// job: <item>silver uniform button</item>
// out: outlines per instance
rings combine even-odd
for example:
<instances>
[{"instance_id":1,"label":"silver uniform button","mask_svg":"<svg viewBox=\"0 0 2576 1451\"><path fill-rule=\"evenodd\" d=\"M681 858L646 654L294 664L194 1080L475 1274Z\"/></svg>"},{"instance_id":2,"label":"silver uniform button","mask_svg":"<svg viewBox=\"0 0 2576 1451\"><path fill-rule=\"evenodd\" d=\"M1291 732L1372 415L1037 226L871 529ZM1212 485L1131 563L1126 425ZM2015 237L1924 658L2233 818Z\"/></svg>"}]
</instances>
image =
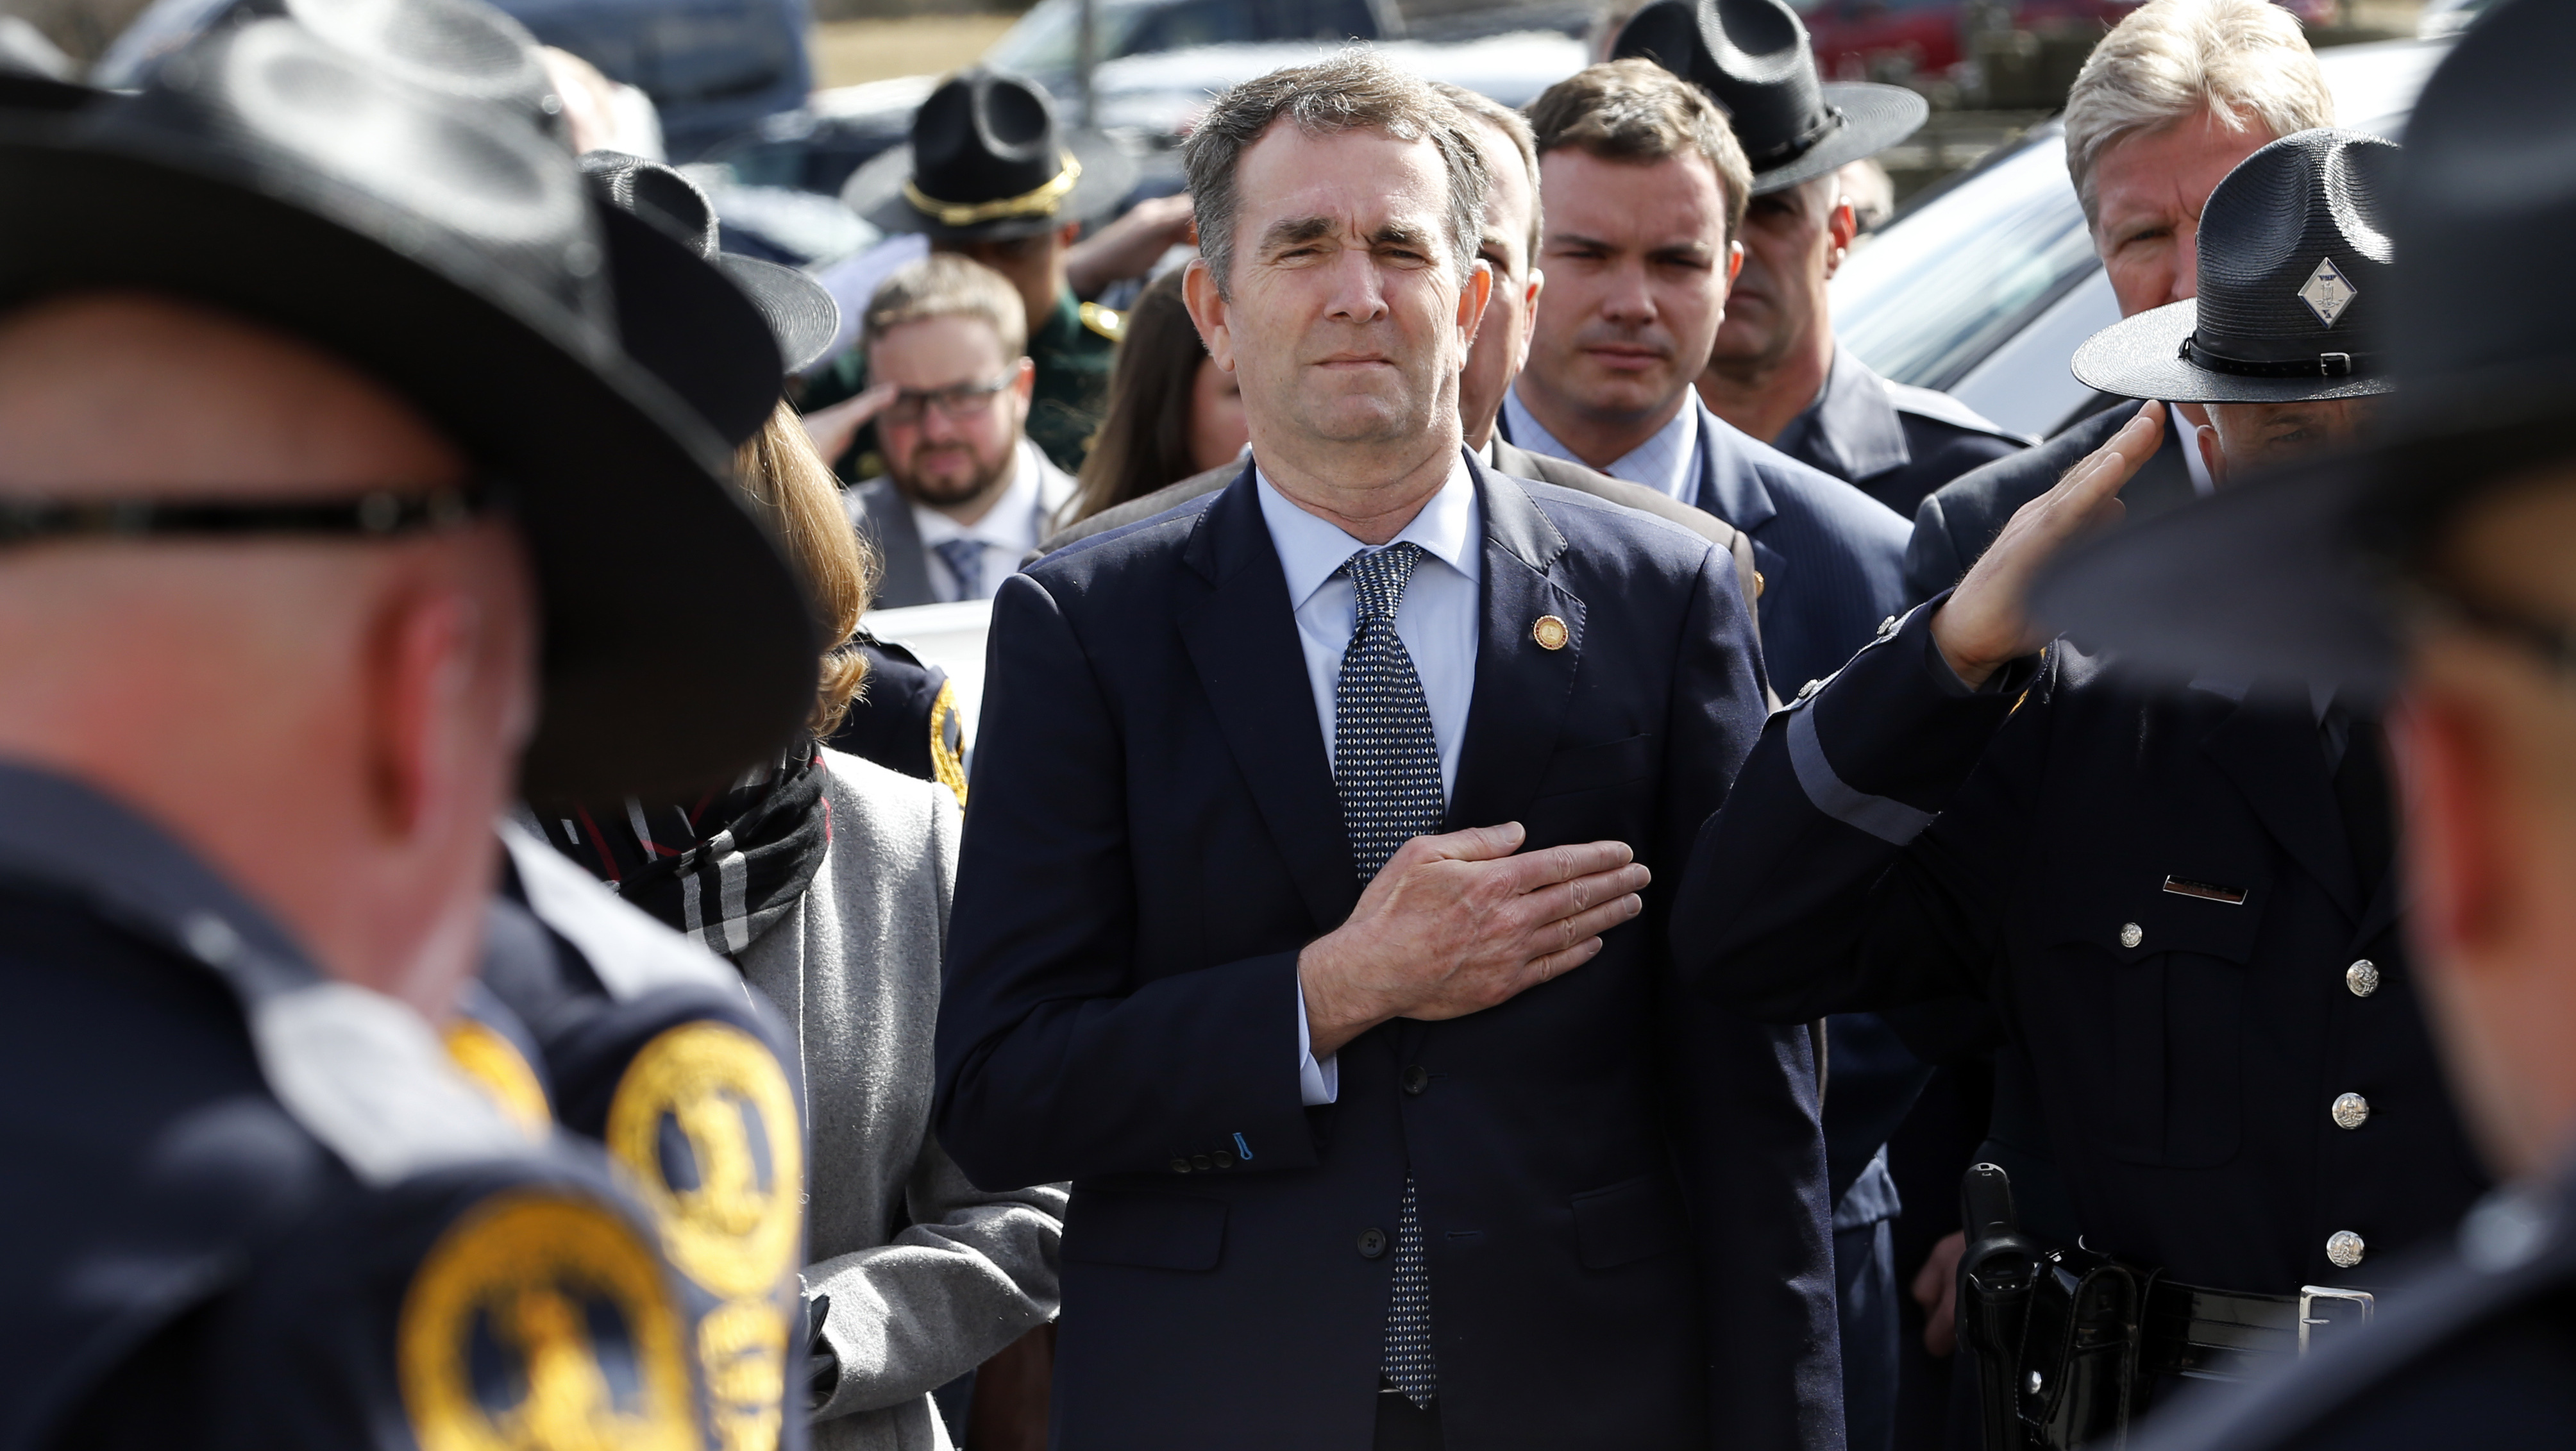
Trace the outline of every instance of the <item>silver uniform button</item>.
<instances>
[{"instance_id":1,"label":"silver uniform button","mask_svg":"<svg viewBox=\"0 0 2576 1451\"><path fill-rule=\"evenodd\" d=\"M1796 700L1804 700L1814 695L1823 685L1822 679L1809 679L1796 694Z\"/></svg>"},{"instance_id":2,"label":"silver uniform button","mask_svg":"<svg viewBox=\"0 0 2576 1451\"><path fill-rule=\"evenodd\" d=\"M2331 1109L2332 1119L2337 1126L2346 1130L2358 1130L2368 1119L2372 1110L2368 1100L2360 1094L2348 1092L2340 1095L2334 1100Z\"/></svg>"},{"instance_id":3,"label":"silver uniform button","mask_svg":"<svg viewBox=\"0 0 2576 1451\"><path fill-rule=\"evenodd\" d=\"M2354 961L2346 970L2345 979L2348 989L2354 996L2365 998L2371 996L2380 985L2381 975L2375 964L2369 958Z\"/></svg>"},{"instance_id":4,"label":"silver uniform button","mask_svg":"<svg viewBox=\"0 0 2576 1451\"><path fill-rule=\"evenodd\" d=\"M2123 924L2117 936L2122 948L2135 949L2143 942L2143 929L2135 922Z\"/></svg>"},{"instance_id":5,"label":"silver uniform button","mask_svg":"<svg viewBox=\"0 0 2576 1451\"><path fill-rule=\"evenodd\" d=\"M1876 632L1877 638L1883 640L1892 636L1896 633L1899 625L1899 617L1891 615L1883 619Z\"/></svg>"},{"instance_id":6,"label":"silver uniform button","mask_svg":"<svg viewBox=\"0 0 2576 1451\"><path fill-rule=\"evenodd\" d=\"M2366 1248L2362 1237L2350 1230L2334 1232L2327 1242L2326 1250L2329 1261L2338 1268L2348 1269L2358 1266L2363 1260Z\"/></svg>"}]
</instances>

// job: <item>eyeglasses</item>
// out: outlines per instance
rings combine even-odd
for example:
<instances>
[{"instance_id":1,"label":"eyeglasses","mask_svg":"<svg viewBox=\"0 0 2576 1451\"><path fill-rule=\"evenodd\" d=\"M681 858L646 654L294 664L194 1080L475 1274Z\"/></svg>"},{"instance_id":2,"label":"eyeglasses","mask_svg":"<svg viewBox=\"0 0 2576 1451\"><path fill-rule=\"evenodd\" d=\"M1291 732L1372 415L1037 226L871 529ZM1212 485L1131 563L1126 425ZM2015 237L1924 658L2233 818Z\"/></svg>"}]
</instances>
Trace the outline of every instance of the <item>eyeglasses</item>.
<instances>
[{"instance_id":1,"label":"eyeglasses","mask_svg":"<svg viewBox=\"0 0 2576 1451\"><path fill-rule=\"evenodd\" d=\"M886 408L882 416L890 422L906 425L916 424L922 419L925 408L934 409L943 417L953 422L967 421L995 396L1012 385L1018 376L1014 369L988 382L958 384L935 390L902 390Z\"/></svg>"}]
</instances>

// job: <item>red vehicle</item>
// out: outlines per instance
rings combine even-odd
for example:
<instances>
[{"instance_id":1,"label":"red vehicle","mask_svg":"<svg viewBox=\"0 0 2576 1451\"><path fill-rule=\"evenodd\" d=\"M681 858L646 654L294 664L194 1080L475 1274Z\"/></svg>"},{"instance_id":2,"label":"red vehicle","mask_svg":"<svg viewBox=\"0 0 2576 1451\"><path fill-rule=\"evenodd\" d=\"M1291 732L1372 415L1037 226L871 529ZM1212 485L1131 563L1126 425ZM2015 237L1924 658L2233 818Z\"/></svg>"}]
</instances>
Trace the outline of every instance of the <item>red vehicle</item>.
<instances>
[{"instance_id":1,"label":"red vehicle","mask_svg":"<svg viewBox=\"0 0 2576 1451\"><path fill-rule=\"evenodd\" d=\"M2144 0L1791 0L1810 30L1820 70L1831 79L1869 79L1908 73L1928 77L1946 74L1966 58L1966 36L1972 28L2018 29L2044 32L2094 24L2106 29L2128 16ZM2338 19L2340 0L2276 0L2310 27Z\"/></svg>"}]
</instances>

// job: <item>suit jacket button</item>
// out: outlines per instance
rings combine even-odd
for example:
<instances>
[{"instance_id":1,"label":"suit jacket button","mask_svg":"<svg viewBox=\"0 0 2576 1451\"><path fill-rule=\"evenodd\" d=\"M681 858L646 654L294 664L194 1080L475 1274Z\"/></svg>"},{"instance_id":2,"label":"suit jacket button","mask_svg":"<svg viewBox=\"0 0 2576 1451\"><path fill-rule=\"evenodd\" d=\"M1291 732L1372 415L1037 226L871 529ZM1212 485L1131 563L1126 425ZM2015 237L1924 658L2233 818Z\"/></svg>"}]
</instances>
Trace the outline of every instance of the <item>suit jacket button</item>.
<instances>
[{"instance_id":1,"label":"suit jacket button","mask_svg":"<svg viewBox=\"0 0 2576 1451\"><path fill-rule=\"evenodd\" d=\"M1192 1171L1192 1167L1188 1158L1175 1156L1170 1162L1170 1168L1173 1173L1186 1175Z\"/></svg>"},{"instance_id":2,"label":"suit jacket button","mask_svg":"<svg viewBox=\"0 0 2576 1451\"><path fill-rule=\"evenodd\" d=\"M1198 1171L1208 1171L1213 1169L1215 1165L1210 1155L1203 1153L1191 1156L1191 1166Z\"/></svg>"},{"instance_id":3,"label":"suit jacket button","mask_svg":"<svg viewBox=\"0 0 2576 1451\"><path fill-rule=\"evenodd\" d=\"M1431 1075L1426 1067L1418 1064L1407 1067L1401 1081L1403 1091L1409 1095L1420 1095L1426 1091L1429 1084Z\"/></svg>"},{"instance_id":4,"label":"suit jacket button","mask_svg":"<svg viewBox=\"0 0 2576 1451\"><path fill-rule=\"evenodd\" d=\"M1373 1227L1363 1230L1357 1239L1357 1248L1362 1257L1373 1260L1382 1256L1387 1249L1387 1238L1381 1230Z\"/></svg>"}]
</instances>

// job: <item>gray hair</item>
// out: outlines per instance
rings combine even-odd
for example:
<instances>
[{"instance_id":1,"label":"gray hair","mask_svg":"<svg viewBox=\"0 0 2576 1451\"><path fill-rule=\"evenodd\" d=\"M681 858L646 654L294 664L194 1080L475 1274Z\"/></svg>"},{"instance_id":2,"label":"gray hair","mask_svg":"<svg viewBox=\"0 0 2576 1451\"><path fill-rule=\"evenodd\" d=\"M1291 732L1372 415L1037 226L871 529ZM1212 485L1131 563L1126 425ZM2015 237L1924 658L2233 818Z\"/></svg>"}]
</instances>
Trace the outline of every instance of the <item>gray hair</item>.
<instances>
[{"instance_id":1,"label":"gray hair","mask_svg":"<svg viewBox=\"0 0 2576 1451\"><path fill-rule=\"evenodd\" d=\"M2155 131L2205 111L2239 132L2258 121L2277 138L2334 123L2334 101L2296 19L2270 0L2151 0L2114 28L2091 53L2073 86L2065 113L2065 156L2089 226L2099 223L2094 171L2107 148L2134 135Z\"/></svg>"},{"instance_id":2,"label":"gray hair","mask_svg":"<svg viewBox=\"0 0 2576 1451\"><path fill-rule=\"evenodd\" d=\"M1450 261L1463 288L1476 269L1488 178L1482 154L1456 108L1421 80L1396 69L1371 52L1353 47L1319 63L1279 70L1233 87L1217 98L1184 147L1183 158L1202 252L1221 296L1228 297L1240 199L1236 182L1240 156L1278 121L1286 119L1310 137L1367 129L1406 142L1428 140L1439 152L1448 181Z\"/></svg>"},{"instance_id":3,"label":"gray hair","mask_svg":"<svg viewBox=\"0 0 2576 1451\"><path fill-rule=\"evenodd\" d=\"M1507 138L1519 156L1527 178L1531 209L1524 265L1536 257L1543 230L1543 207L1534 133L1526 116L1485 96L1451 82L1434 80L1428 83L1434 91L1457 107L1469 120L1478 121Z\"/></svg>"}]
</instances>

